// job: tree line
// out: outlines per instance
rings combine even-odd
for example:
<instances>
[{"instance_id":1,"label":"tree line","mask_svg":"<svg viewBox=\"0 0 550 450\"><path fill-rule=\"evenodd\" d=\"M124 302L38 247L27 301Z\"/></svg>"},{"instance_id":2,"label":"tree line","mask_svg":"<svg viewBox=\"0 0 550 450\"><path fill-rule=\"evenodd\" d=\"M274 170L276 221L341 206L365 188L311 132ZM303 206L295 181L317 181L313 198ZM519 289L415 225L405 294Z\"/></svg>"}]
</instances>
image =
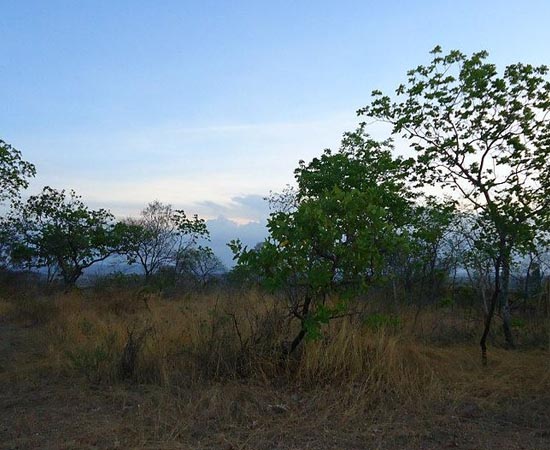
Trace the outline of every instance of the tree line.
<instances>
[{"instance_id":1,"label":"tree line","mask_svg":"<svg viewBox=\"0 0 550 450\"><path fill-rule=\"evenodd\" d=\"M223 265L208 246L199 245L200 241L208 241L209 235L205 221L196 215L189 217L182 211L157 201L152 202L143 209L139 217L116 221L113 214L105 209L90 209L74 191L59 190L46 186L39 194L30 196L23 202L20 197L20 191L28 186L28 180L36 174L35 166L23 160L20 151L0 140L0 168L2 179L0 198L10 203L10 209L2 218L0 225L0 248L1 264L8 268L45 269L48 282L59 280L67 287L74 286L89 267L116 255L124 258L128 264L139 264L147 281L158 272L169 270L175 275L192 277L203 284L211 277L223 269Z\"/></svg>"}]
</instances>

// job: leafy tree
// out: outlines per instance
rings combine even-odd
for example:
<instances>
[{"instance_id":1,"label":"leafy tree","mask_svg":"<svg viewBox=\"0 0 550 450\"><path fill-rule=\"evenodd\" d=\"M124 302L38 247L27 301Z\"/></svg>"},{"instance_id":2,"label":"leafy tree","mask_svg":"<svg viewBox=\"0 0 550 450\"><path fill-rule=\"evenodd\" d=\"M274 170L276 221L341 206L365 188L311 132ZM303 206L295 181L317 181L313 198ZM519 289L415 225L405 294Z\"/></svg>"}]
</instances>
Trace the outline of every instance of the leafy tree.
<instances>
[{"instance_id":1,"label":"leafy tree","mask_svg":"<svg viewBox=\"0 0 550 450\"><path fill-rule=\"evenodd\" d=\"M544 280L547 275L545 273L548 268L548 258L550 251L550 237L547 233L540 236L529 251L516 266L518 271L518 281L522 286L523 308L524 312L528 307L532 307L534 303L539 301L541 296Z\"/></svg>"},{"instance_id":2,"label":"leafy tree","mask_svg":"<svg viewBox=\"0 0 550 450\"><path fill-rule=\"evenodd\" d=\"M254 265L245 263L241 261L230 269L227 275L227 280L232 283L242 286L259 286L262 282L262 276L260 268L254 266ZM234 259L238 259L240 253L244 250L242 245L239 240L235 240L227 244L235 253ZM252 248L246 248L247 259L253 259L250 253L259 252L264 245L264 241L260 241Z\"/></svg>"},{"instance_id":3,"label":"leafy tree","mask_svg":"<svg viewBox=\"0 0 550 450\"><path fill-rule=\"evenodd\" d=\"M12 230L8 220L4 217L0 217L0 268L4 268L8 266L10 262L10 246L13 239Z\"/></svg>"},{"instance_id":4,"label":"leafy tree","mask_svg":"<svg viewBox=\"0 0 550 450\"><path fill-rule=\"evenodd\" d=\"M23 160L20 152L7 143L0 139L0 204L9 199L15 200L18 197L20 190L28 187L28 178L34 177L36 172L34 165ZM0 266L7 264L9 261L9 245L13 237L12 230L5 217L0 217Z\"/></svg>"},{"instance_id":5,"label":"leafy tree","mask_svg":"<svg viewBox=\"0 0 550 450\"><path fill-rule=\"evenodd\" d=\"M22 159L21 152L0 139L0 202L10 198L17 197L20 190L28 187L28 178L34 177L36 173L34 165Z\"/></svg>"},{"instance_id":6,"label":"leafy tree","mask_svg":"<svg viewBox=\"0 0 550 450\"><path fill-rule=\"evenodd\" d=\"M24 203L19 204L18 208L9 218L8 222L13 232L14 239L11 244L11 255L14 262L19 264L37 268L46 267L52 276L59 275L67 286L74 285L85 269L97 262L104 260L118 250L119 242L117 230L111 213L103 209L91 210L82 202L80 197L73 191L56 190L46 186L41 193L31 197Z\"/></svg>"},{"instance_id":7,"label":"leafy tree","mask_svg":"<svg viewBox=\"0 0 550 450\"><path fill-rule=\"evenodd\" d=\"M373 280L382 276L386 256L406 241L404 226L408 222L412 196L404 183L410 166L410 161L392 157L391 142L375 142L360 129L355 132L345 134L340 150L335 153L328 150L307 164L301 161L295 172L297 191L293 207L280 209L272 213L268 221L269 236L260 248L249 250L236 241L230 244L238 260L238 265L255 269L262 277L264 283L269 289L286 291L290 313L301 322L301 327L287 351L294 351L306 335L314 337L319 335L321 325L344 313L347 299L364 291ZM330 301L336 296L336 302Z\"/></svg>"},{"instance_id":8,"label":"leafy tree","mask_svg":"<svg viewBox=\"0 0 550 450\"><path fill-rule=\"evenodd\" d=\"M443 56L440 46L432 50L433 58L429 64L409 71L407 83L398 86L394 99L375 90L371 104L360 110L359 114L389 122L393 127L393 132L407 139L418 154L417 176L415 180L421 185L437 183L458 193L461 204L472 209L479 221L478 226L482 230L475 246L491 256L493 263L493 291L480 344L484 363L486 363L486 342L497 303L501 304L504 330L508 345L513 346L507 293L512 249L528 249L539 230L548 228L550 221L550 118L550 83L547 79L548 68L519 63L507 66L501 75L494 65L486 62L488 54L484 51L468 56L456 50Z\"/></svg>"},{"instance_id":9,"label":"leafy tree","mask_svg":"<svg viewBox=\"0 0 550 450\"><path fill-rule=\"evenodd\" d=\"M119 225L124 229L124 247L123 251L126 255L129 263L138 262L142 267L147 278L156 273L164 266L171 265L176 265L178 257L195 246L199 238L208 238L209 234L204 220L195 215L190 219L183 210L174 210L171 205L164 204L155 200L142 210L140 217L127 219Z\"/></svg>"}]
</instances>

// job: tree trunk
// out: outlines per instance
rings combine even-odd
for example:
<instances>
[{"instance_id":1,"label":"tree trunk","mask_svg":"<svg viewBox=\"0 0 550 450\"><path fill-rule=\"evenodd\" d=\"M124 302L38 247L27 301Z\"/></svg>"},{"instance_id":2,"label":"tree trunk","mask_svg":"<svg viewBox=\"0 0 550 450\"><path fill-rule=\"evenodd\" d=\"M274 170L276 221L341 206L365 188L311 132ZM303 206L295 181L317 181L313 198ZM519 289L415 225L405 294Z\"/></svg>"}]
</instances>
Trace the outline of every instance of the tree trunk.
<instances>
[{"instance_id":1,"label":"tree trunk","mask_svg":"<svg viewBox=\"0 0 550 450\"><path fill-rule=\"evenodd\" d=\"M312 299L309 295L306 295L304 302L302 306L302 310L300 316L301 324L301 328L299 333L295 337L288 347L283 348L283 357L288 356L294 352L303 340L307 333L306 325L306 320L308 316L311 303Z\"/></svg>"},{"instance_id":2,"label":"tree trunk","mask_svg":"<svg viewBox=\"0 0 550 450\"><path fill-rule=\"evenodd\" d=\"M533 258L531 254L530 257L529 263L527 267L524 284L523 289L523 297L522 312L526 313L525 312L527 308L527 304L529 297L529 285L531 273L531 268L533 264Z\"/></svg>"},{"instance_id":3,"label":"tree trunk","mask_svg":"<svg viewBox=\"0 0 550 450\"><path fill-rule=\"evenodd\" d=\"M298 334L294 339L291 344L289 349L288 350L288 355L292 354L296 349L302 341L306 334L306 331L303 327Z\"/></svg>"},{"instance_id":4,"label":"tree trunk","mask_svg":"<svg viewBox=\"0 0 550 450\"><path fill-rule=\"evenodd\" d=\"M144 271L145 281L148 282L150 280L151 276L151 272L149 270L146 266L142 266L144 267Z\"/></svg>"},{"instance_id":5,"label":"tree trunk","mask_svg":"<svg viewBox=\"0 0 550 450\"><path fill-rule=\"evenodd\" d=\"M500 305L503 322L503 330L507 348L514 348L515 346L511 323L511 314L509 300L510 267L510 255L508 251L503 258L502 271L502 288L500 294Z\"/></svg>"},{"instance_id":6,"label":"tree trunk","mask_svg":"<svg viewBox=\"0 0 550 450\"><path fill-rule=\"evenodd\" d=\"M67 272L63 274L63 279L65 287L65 292L69 291L76 286L76 283L78 279L79 279L83 272L81 268L76 268L71 271L72 272Z\"/></svg>"},{"instance_id":7,"label":"tree trunk","mask_svg":"<svg viewBox=\"0 0 550 450\"><path fill-rule=\"evenodd\" d=\"M480 342L482 362L483 366L487 366L487 348L486 344L487 338L489 334L492 321L496 307L499 298L500 290L500 274L502 262L502 252L500 252L494 263L494 288L489 307L489 309L485 318L484 329Z\"/></svg>"}]
</instances>

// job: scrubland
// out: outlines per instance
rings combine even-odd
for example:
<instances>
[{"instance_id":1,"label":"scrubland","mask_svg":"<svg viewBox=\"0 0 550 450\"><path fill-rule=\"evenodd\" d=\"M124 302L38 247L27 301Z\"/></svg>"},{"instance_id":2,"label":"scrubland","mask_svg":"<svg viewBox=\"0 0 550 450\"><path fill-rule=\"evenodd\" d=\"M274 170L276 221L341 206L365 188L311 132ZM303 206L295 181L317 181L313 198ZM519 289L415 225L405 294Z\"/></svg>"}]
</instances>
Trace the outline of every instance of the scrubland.
<instances>
[{"instance_id":1,"label":"scrubland","mask_svg":"<svg viewBox=\"0 0 550 450\"><path fill-rule=\"evenodd\" d=\"M538 315L524 314L516 325L518 349L502 349L500 331L495 327L487 368L481 365L478 347L481 315L477 308L453 304L418 306L392 303L381 293L357 301L350 314L330 322L319 339L305 341L296 353L284 357L285 342L294 335L296 325L288 318L284 300L256 289L224 286L166 294L137 286L105 286L63 292L19 287L3 288L0 304L0 447L12 449L40 448L233 449L425 449L457 448L472 449L550 449L550 359L547 322Z\"/></svg>"}]
</instances>

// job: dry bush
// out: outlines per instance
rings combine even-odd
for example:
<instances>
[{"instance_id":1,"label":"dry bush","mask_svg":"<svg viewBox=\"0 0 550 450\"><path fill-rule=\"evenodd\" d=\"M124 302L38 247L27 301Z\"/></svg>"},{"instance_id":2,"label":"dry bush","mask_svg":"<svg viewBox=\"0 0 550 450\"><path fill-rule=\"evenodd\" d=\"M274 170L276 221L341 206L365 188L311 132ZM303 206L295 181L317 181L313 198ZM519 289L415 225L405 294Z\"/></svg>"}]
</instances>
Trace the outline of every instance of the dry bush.
<instances>
[{"instance_id":1,"label":"dry bush","mask_svg":"<svg viewBox=\"0 0 550 450\"><path fill-rule=\"evenodd\" d=\"M17 321L25 325L41 325L47 322L53 318L57 312L55 306L49 299L49 295L51 290L38 275L24 272L12 272L0 270L0 319L12 320Z\"/></svg>"},{"instance_id":2,"label":"dry bush","mask_svg":"<svg viewBox=\"0 0 550 450\"><path fill-rule=\"evenodd\" d=\"M303 350L296 375L297 379L314 387L320 384L333 385L339 383L353 383L358 387L362 394L372 399L385 400L392 398L401 400L419 395L428 387L432 388L435 380L430 356L422 346L403 335L386 328L373 329L355 324L349 321L334 324L324 340L308 342Z\"/></svg>"},{"instance_id":3,"label":"dry bush","mask_svg":"<svg viewBox=\"0 0 550 450\"><path fill-rule=\"evenodd\" d=\"M21 292L0 298L0 319L10 320L18 322L26 326L43 325L54 319L58 315L58 310L55 303L49 297L30 294L25 292Z\"/></svg>"},{"instance_id":4,"label":"dry bush","mask_svg":"<svg viewBox=\"0 0 550 450\"><path fill-rule=\"evenodd\" d=\"M342 396L341 401L356 402L362 398L372 404L393 399L400 402L441 395L440 381L455 348L467 345L472 351L472 362L479 363L476 349L480 319L463 310L433 307L423 309L420 315L414 307L402 306L392 314L380 312L387 310L373 302L354 305L358 314L332 321L323 331L323 338L316 340L306 340L299 351L289 357L284 356L283 343L296 334L298 324L289 319L282 300L255 290L216 291L167 300L158 293L137 288L74 291L50 297L24 301L0 303L0 307L19 317L41 317L47 345L49 364L60 374L81 374L94 383L114 383L129 381L133 383L183 387L207 383L242 381L279 386L292 386L308 390L345 385L349 387L347 400Z\"/></svg>"}]
</instances>

